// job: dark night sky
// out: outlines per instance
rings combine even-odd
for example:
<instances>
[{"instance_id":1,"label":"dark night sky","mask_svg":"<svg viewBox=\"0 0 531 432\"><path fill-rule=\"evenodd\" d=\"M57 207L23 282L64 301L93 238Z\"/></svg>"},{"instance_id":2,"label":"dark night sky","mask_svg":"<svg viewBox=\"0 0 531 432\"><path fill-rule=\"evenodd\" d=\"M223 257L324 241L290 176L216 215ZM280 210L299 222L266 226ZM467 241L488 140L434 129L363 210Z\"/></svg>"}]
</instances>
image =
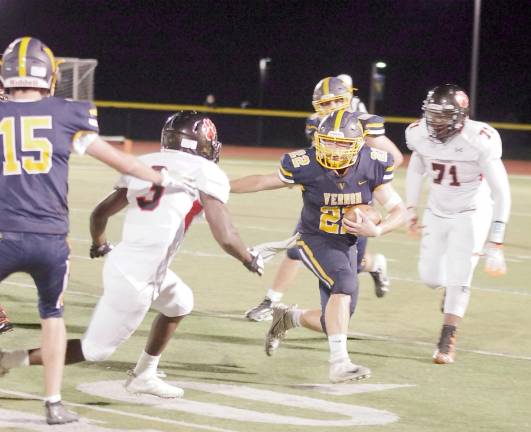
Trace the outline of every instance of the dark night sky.
<instances>
[{"instance_id":1,"label":"dark night sky","mask_svg":"<svg viewBox=\"0 0 531 432\"><path fill-rule=\"evenodd\" d=\"M265 107L311 111L312 88L321 77L343 73L351 73L362 97L367 103L370 63L381 59L387 62L385 100L376 110L383 115L417 116L426 90L440 83L455 82L468 90L472 36L473 0L248 1L224 0L153 1L71 0L0 0L0 45L4 47L17 36L29 35L41 38L59 56L98 58L99 64L96 75L96 99L201 104L208 93L215 93L219 106L238 106L242 100L249 100L256 106L258 87L258 62L261 57L272 57L265 94ZM483 0L477 107L477 119L531 123L531 86L530 82L531 42L531 4L529 0Z\"/></svg>"}]
</instances>

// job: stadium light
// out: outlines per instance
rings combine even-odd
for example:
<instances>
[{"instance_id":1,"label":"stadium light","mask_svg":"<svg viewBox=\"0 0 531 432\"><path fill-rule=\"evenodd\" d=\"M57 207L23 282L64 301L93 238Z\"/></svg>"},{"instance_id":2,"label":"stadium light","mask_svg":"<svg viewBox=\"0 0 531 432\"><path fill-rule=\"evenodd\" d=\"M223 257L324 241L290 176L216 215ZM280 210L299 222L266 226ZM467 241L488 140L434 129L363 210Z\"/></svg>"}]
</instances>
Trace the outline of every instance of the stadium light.
<instances>
[{"instance_id":1,"label":"stadium light","mask_svg":"<svg viewBox=\"0 0 531 432\"><path fill-rule=\"evenodd\" d=\"M385 76L382 71L387 67L386 63L382 61L376 61L371 64L370 88L369 103L369 112L374 114L375 108L375 104L376 100L382 100L383 96L385 80Z\"/></svg>"},{"instance_id":2,"label":"stadium light","mask_svg":"<svg viewBox=\"0 0 531 432\"><path fill-rule=\"evenodd\" d=\"M259 84L258 107L259 109L263 108L264 96L264 91L266 80L268 65L272 60L269 56L264 58L260 58L259 63ZM257 126L257 145L262 147L263 139L263 117L259 115Z\"/></svg>"}]
</instances>

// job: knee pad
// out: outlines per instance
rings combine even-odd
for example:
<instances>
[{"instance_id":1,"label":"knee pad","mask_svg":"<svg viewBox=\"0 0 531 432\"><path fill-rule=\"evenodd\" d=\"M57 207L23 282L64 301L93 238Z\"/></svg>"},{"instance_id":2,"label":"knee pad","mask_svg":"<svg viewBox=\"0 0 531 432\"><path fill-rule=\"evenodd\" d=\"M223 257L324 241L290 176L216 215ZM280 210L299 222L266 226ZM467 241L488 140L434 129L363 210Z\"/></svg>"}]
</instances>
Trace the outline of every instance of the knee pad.
<instances>
[{"instance_id":1,"label":"knee pad","mask_svg":"<svg viewBox=\"0 0 531 432\"><path fill-rule=\"evenodd\" d=\"M448 286L446 290L444 305L444 313L452 314L458 316L462 318L464 315L467 309L470 297L470 286Z\"/></svg>"},{"instance_id":2,"label":"knee pad","mask_svg":"<svg viewBox=\"0 0 531 432\"><path fill-rule=\"evenodd\" d=\"M82 338L81 345L82 350L85 360L92 362L99 362L107 360L111 356L116 349L113 347L107 347L97 344L96 344Z\"/></svg>"},{"instance_id":3,"label":"knee pad","mask_svg":"<svg viewBox=\"0 0 531 432\"><path fill-rule=\"evenodd\" d=\"M173 317L182 316L190 314L194 306L194 298L192 290L185 284L181 280L179 282L163 290L158 298L152 303L152 307L167 317Z\"/></svg>"},{"instance_id":4,"label":"knee pad","mask_svg":"<svg viewBox=\"0 0 531 432\"><path fill-rule=\"evenodd\" d=\"M443 282L440 279L437 274L434 274L433 268L430 268L419 263L418 270L420 278L424 284L433 289L443 286Z\"/></svg>"}]
</instances>

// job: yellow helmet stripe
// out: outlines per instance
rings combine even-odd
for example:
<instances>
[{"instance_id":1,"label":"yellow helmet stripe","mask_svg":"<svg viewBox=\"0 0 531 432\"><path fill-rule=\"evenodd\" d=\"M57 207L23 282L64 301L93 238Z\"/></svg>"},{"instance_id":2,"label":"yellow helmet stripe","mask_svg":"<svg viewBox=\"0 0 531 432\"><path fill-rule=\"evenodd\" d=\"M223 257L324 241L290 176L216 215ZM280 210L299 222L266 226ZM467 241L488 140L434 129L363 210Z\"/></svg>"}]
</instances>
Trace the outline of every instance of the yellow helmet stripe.
<instances>
[{"instance_id":1,"label":"yellow helmet stripe","mask_svg":"<svg viewBox=\"0 0 531 432\"><path fill-rule=\"evenodd\" d=\"M45 53L46 53L50 60L50 62L52 66L53 72L55 72L57 68L58 64L65 62L62 59L57 62L55 60L54 56L52 52L48 47L44 47L43 49Z\"/></svg>"},{"instance_id":2,"label":"yellow helmet stripe","mask_svg":"<svg viewBox=\"0 0 531 432\"><path fill-rule=\"evenodd\" d=\"M335 118L334 127L334 131L338 131L341 124L341 121L346 111L343 109L338 111L337 110L336 120Z\"/></svg>"},{"instance_id":3,"label":"yellow helmet stripe","mask_svg":"<svg viewBox=\"0 0 531 432\"><path fill-rule=\"evenodd\" d=\"M325 78L323 84L323 93L324 95L329 94L329 82L330 78Z\"/></svg>"},{"instance_id":4,"label":"yellow helmet stripe","mask_svg":"<svg viewBox=\"0 0 531 432\"><path fill-rule=\"evenodd\" d=\"M31 37L23 37L20 43L19 50L18 60L19 62L19 76L26 76L26 58L28 46L31 40Z\"/></svg>"}]
</instances>

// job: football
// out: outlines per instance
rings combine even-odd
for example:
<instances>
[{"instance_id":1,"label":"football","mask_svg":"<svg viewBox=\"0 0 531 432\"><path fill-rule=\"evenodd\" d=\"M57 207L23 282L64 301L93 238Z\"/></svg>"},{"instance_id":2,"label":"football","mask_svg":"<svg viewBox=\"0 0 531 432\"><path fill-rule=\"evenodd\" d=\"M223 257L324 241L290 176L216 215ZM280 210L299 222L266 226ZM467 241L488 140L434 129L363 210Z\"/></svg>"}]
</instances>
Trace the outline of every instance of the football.
<instances>
[{"instance_id":1,"label":"football","mask_svg":"<svg viewBox=\"0 0 531 432\"><path fill-rule=\"evenodd\" d=\"M367 204L360 204L348 207L343 216L345 218L353 222L357 222L357 217L355 209L358 209L368 216L371 221L376 225L380 224L382 220L382 216L379 211L372 206Z\"/></svg>"}]
</instances>

